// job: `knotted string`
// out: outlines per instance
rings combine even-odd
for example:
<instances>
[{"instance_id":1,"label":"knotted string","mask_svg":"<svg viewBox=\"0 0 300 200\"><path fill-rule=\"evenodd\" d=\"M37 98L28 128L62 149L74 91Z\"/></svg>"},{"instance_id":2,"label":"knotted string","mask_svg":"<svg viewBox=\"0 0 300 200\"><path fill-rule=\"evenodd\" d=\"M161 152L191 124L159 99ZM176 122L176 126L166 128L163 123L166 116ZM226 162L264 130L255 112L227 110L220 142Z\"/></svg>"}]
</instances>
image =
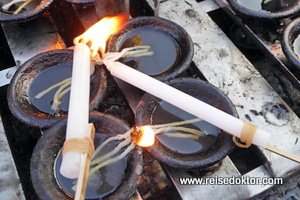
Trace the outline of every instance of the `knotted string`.
<instances>
[{"instance_id":1,"label":"knotted string","mask_svg":"<svg viewBox=\"0 0 300 200\"><path fill-rule=\"evenodd\" d=\"M258 127L250 123L246 122L245 122L242 129L240 140L242 142L246 144L243 144L237 141L237 137L235 136L233 136L233 141L238 147L243 148L247 148L251 146L255 133Z\"/></svg>"},{"instance_id":2,"label":"knotted string","mask_svg":"<svg viewBox=\"0 0 300 200\"><path fill-rule=\"evenodd\" d=\"M80 152L83 153L87 153L88 155L88 159L92 159L92 157L94 153L95 148L94 147L94 143L91 138L87 137L83 138L73 138L69 139L64 142L64 148L62 152L63 157L67 152L72 151Z\"/></svg>"}]
</instances>

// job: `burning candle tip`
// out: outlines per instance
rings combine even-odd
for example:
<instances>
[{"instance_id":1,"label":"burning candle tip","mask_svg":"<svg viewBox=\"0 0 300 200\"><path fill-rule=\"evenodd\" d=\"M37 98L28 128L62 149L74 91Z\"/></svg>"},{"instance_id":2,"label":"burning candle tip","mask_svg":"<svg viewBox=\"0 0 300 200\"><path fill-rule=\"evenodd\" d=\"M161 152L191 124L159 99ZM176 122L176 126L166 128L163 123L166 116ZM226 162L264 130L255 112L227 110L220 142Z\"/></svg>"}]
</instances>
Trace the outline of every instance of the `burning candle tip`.
<instances>
[{"instance_id":1,"label":"burning candle tip","mask_svg":"<svg viewBox=\"0 0 300 200\"><path fill-rule=\"evenodd\" d=\"M155 140L155 134L153 130L148 126L136 126L131 135L132 139L138 146L145 147L149 147L153 145Z\"/></svg>"}]
</instances>

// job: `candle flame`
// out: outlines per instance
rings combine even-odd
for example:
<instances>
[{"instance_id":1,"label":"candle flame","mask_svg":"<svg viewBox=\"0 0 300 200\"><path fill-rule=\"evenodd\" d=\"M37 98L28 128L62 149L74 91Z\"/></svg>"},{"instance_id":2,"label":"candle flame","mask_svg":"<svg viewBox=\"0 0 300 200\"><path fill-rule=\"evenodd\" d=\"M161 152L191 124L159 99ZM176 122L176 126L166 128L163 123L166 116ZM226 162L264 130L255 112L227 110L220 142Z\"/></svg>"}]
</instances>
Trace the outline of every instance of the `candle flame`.
<instances>
[{"instance_id":1,"label":"candle flame","mask_svg":"<svg viewBox=\"0 0 300 200\"><path fill-rule=\"evenodd\" d=\"M155 140L155 135L153 130L148 126L142 126L139 131L140 131L137 138L136 143L138 145L144 147L148 147L153 145Z\"/></svg>"},{"instance_id":2,"label":"candle flame","mask_svg":"<svg viewBox=\"0 0 300 200\"><path fill-rule=\"evenodd\" d=\"M102 19L98 22L92 26L85 32L81 35L75 38L74 40L74 44L83 43L90 45L91 52L91 56L94 57L97 55L99 49L102 54L105 53L106 46L106 42L110 37L112 35L117 32L118 28L127 21L128 17L123 14L112 17L106 17Z\"/></svg>"}]
</instances>

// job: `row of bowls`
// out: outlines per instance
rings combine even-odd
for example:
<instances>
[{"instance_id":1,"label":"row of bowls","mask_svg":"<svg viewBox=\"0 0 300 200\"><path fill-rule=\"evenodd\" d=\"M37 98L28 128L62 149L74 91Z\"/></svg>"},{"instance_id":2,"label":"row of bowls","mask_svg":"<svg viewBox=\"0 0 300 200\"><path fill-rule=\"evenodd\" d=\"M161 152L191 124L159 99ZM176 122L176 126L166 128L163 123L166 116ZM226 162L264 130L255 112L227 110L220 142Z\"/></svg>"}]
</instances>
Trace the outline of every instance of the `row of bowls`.
<instances>
[{"instance_id":1,"label":"row of bowls","mask_svg":"<svg viewBox=\"0 0 300 200\"><path fill-rule=\"evenodd\" d=\"M300 0L294 0L289 3L293 3L285 9L274 12L265 11L265 10L254 9L250 9L246 4L252 3L251 1L239 0L228 0L229 3L233 10L239 15L243 17L260 20L278 20L299 15L300 9ZM300 18L296 18L284 28L281 45L282 45L283 52L289 61L300 71L300 56L295 53L294 47L294 43L297 38L300 34ZM265 0L261 2L276 3L283 3L287 4L290 2L278 0ZM253 0L253 2L260 2L259 0ZM244 4L240 2L246 3Z\"/></svg>"},{"instance_id":2,"label":"row of bowls","mask_svg":"<svg viewBox=\"0 0 300 200\"><path fill-rule=\"evenodd\" d=\"M29 88L33 80L37 77L39 73L47 69L62 63L72 64L73 50L56 50L37 55L29 60L20 67L14 76L8 89L8 103L12 112L19 120L32 126L43 128L48 128L38 142L34 150L31 163L31 174L34 187L40 198L45 199L69 199L66 195L59 187L53 175L54 171L53 164L58 153L63 145L65 133L67 112L60 116L55 116L41 112L32 105L29 96ZM237 117L237 114L234 107L228 98L216 88L208 83L197 79L189 78L176 78L188 69L192 60L193 54L193 44L190 37L184 29L172 22L164 19L153 17L140 17L131 20L121 28L119 32L110 39L108 46L108 51L119 51L126 34L131 31L142 27L146 27L151 30L160 31L176 40L180 53L178 58L172 69L162 73L151 75L153 77L206 102L228 113ZM191 170L204 168L219 162L234 149L234 145L230 136L222 131L217 137L215 143L204 152L192 154L181 154L167 148L157 140L153 146L147 149L155 158L164 163L173 167L187 169ZM128 199L136 187L136 183L142 172L142 162L141 149L138 146L129 156L130 163L126 170L126 178L114 193L108 196L109 199ZM123 133L130 128L125 122L112 116L93 111L90 114L90 121L94 123L97 131L106 130L106 134L113 135ZM94 110L105 97L106 85L107 78L104 66L97 66L94 74L91 79L91 92L90 109ZM136 120L136 125L144 125L151 124L150 115L154 109L153 105L161 103L160 99L146 93L140 101L137 108Z\"/></svg>"},{"instance_id":3,"label":"row of bowls","mask_svg":"<svg viewBox=\"0 0 300 200\"><path fill-rule=\"evenodd\" d=\"M228 0L229 4L236 12L242 16L262 20L279 20L284 18L296 16L300 10L300 0L296 0L292 1L293 4L286 9L281 10L274 12L269 12L249 9L239 2L244 0ZM30 20L36 17L40 14L44 12L53 2L53 0L34 0L32 3L25 7L26 11L20 13L15 15L10 12L5 12L0 7L0 22L14 22L25 21ZM294 66L300 70L300 60L299 55L296 54L294 50L293 43L300 33L300 18L297 18L288 25L284 30L282 44L283 51L287 58ZM68 2L76 4L89 4L94 3L94 0L65 0ZM0 0L1 5L9 2L9 0ZM276 1L278 0L264 0L268 2Z\"/></svg>"}]
</instances>

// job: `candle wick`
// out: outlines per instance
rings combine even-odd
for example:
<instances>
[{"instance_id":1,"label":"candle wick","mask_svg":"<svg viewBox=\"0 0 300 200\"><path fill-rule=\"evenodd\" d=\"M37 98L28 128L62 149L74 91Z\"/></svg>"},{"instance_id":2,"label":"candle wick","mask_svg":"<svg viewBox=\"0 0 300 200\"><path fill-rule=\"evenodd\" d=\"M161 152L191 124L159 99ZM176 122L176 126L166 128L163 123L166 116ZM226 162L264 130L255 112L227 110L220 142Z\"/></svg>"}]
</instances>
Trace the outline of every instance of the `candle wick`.
<instances>
[{"instance_id":1,"label":"candle wick","mask_svg":"<svg viewBox=\"0 0 300 200\"><path fill-rule=\"evenodd\" d=\"M121 58L134 57L150 56L154 54L154 52L149 49L152 48L148 45L139 45L141 46L137 46L125 48L120 52L111 52L103 53L100 51L98 51L97 55L93 57L92 58L92 59L95 63L100 65L104 64L104 61L109 62L115 62Z\"/></svg>"}]
</instances>

